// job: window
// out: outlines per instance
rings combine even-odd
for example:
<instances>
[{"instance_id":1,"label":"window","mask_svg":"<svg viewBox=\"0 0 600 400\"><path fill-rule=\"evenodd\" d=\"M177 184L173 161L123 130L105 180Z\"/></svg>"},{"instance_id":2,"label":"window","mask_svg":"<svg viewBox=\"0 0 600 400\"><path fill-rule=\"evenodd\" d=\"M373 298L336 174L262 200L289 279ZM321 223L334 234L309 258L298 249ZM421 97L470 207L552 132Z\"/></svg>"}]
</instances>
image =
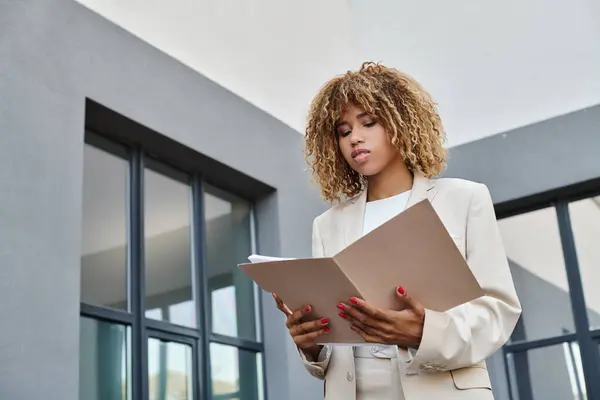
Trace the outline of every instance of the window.
<instances>
[{"instance_id":1,"label":"window","mask_svg":"<svg viewBox=\"0 0 600 400\"><path fill-rule=\"evenodd\" d=\"M172 400L224 399L263 400L262 342L259 328L258 289L237 267L253 250L253 205L236 195L204 183L198 171L184 171L144 152L143 147L118 144L88 132L84 152L84 179L81 265L80 400Z\"/></svg>"},{"instance_id":2,"label":"window","mask_svg":"<svg viewBox=\"0 0 600 400\"><path fill-rule=\"evenodd\" d=\"M600 396L600 355L597 344L600 338L600 297L595 289L600 278L600 255L598 243L600 236L600 210L599 197L558 195L536 207L528 207L528 211L523 213L512 211L504 218L499 218L499 224L517 291L523 307L523 314L509 342L504 348L504 352L511 399L520 400L555 398L581 400Z\"/></svg>"}]
</instances>

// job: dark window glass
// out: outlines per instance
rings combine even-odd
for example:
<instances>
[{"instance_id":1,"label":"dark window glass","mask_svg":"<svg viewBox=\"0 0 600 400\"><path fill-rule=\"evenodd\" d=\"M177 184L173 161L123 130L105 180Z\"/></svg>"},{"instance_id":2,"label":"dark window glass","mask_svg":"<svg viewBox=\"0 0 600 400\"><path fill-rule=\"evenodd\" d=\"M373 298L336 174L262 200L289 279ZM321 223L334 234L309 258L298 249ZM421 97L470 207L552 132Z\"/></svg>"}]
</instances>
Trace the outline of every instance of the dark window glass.
<instances>
[{"instance_id":1,"label":"dark window glass","mask_svg":"<svg viewBox=\"0 0 600 400\"><path fill-rule=\"evenodd\" d=\"M564 344L530 350L509 355L509 367L513 384L513 398L531 399L587 399L579 347L576 343L562 343Z\"/></svg>"},{"instance_id":2,"label":"dark window glass","mask_svg":"<svg viewBox=\"0 0 600 400\"><path fill-rule=\"evenodd\" d=\"M131 399L130 333L129 328L122 325L104 322L83 317L80 320L80 365L79 369L80 395L79 400L127 400Z\"/></svg>"},{"instance_id":3,"label":"dark window glass","mask_svg":"<svg viewBox=\"0 0 600 400\"><path fill-rule=\"evenodd\" d=\"M145 169L145 253L146 317L190 327L196 327L196 315L193 294L192 280L190 234L191 209L190 202L190 186L166 175L150 169ZM167 168L161 167L166 173L171 172Z\"/></svg>"},{"instance_id":4,"label":"dark window glass","mask_svg":"<svg viewBox=\"0 0 600 400\"><path fill-rule=\"evenodd\" d=\"M152 338L148 340L148 363L149 385L149 400L190 400L193 398L192 391L192 354L191 347L187 345L173 342L167 342Z\"/></svg>"},{"instance_id":5,"label":"dark window glass","mask_svg":"<svg viewBox=\"0 0 600 400\"><path fill-rule=\"evenodd\" d=\"M598 290L598 284L600 281L600 247L599 243L600 233L600 196L589 198L569 204L569 211L575 242L578 262L580 269L589 322L591 329L600 329L600 290Z\"/></svg>"},{"instance_id":6,"label":"dark window glass","mask_svg":"<svg viewBox=\"0 0 600 400\"><path fill-rule=\"evenodd\" d=\"M232 195L212 187L207 187L205 195L206 246L206 261L211 304L210 325L214 333L253 340L257 338L254 283L236 267L239 263L246 262L251 252L250 216L251 210L250 204Z\"/></svg>"},{"instance_id":7,"label":"dark window glass","mask_svg":"<svg viewBox=\"0 0 600 400\"><path fill-rule=\"evenodd\" d=\"M532 340L562 335L565 330L574 332L574 325L569 290L555 208L547 208L499 220L500 230L508 258L515 285L523 310L522 317L512 336L512 340Z\"/></svg>"},{"instance_id":8,"label":"dark window glass","mask_svg":"<svg viewBox=\"0 0 600 400\"><path fill-rule=\"evenodd\" d=\"M211 371L211 375L213 394L214 398L223 399L252 400L259 400L263 398L262 375L262 358L256 353L239 349L235 347L215 343L211 343L210 349Z\"/></svg>"},{"instance_id":9,"label":"dark window glass","mask_svg":"<svg viewBox=\"0 0 600 400\"><path fill-rule=\"evenodd\" d=\"M102 150L85 144L84 151L83 197L81 257L81 302L119 309L127 310L127 242L126 238L127 226L127 180L128 166L126 161Z\"/></svg>"}]
</instances>

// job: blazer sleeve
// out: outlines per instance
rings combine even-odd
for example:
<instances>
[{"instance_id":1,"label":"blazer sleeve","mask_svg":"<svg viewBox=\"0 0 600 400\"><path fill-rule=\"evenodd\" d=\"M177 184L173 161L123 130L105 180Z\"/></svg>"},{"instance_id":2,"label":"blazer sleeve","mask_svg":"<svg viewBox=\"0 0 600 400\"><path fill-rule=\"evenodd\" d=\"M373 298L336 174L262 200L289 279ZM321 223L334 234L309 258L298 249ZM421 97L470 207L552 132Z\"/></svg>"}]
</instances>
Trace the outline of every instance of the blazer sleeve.
<instances>
[{"instance_id":1,"label":"blazer sleeve","mask_svg":"<svg viewBox=\"0 0 600 400\"><path fill-rule=\"evenodd\" d=\"M484 360L504 345L512 333L521 314L521 305L516 293L496 218L492 200L488 188L481 184L476 184L473 190L467 218L466 235L466 260L485 293L482 297L444 312L437 312L426 309L422 341L406 368L410 370L418 369L431 372L452 370L477 364Z\"/></svg>"},{"instance_id":2,"label":"blazer sleeve","mask_svg":"<svg viewBox=\"0 0 600 400\"><path fill-rule=\"evenodd\" d=\"M321 351L316 362L309 362L302 351L298 348L300 359L308 372L313 376L320 379L324 379L331 356L333 350L332 346L326 345ZM324 249L318 226L318 222L316 218L313 222L312 237L312 256L315 258L324 256Z\"/></svg>"}]
</instances>

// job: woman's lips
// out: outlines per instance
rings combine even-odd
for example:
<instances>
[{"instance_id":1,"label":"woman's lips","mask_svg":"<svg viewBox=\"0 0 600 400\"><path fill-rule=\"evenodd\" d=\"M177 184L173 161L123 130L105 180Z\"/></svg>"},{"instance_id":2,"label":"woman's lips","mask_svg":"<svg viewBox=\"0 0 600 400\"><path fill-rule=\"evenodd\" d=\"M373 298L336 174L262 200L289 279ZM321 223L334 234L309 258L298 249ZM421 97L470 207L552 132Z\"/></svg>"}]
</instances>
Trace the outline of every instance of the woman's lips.
<instances>
[{"instance_id":1,"label":"woman's lips","mask_svg":"<svg viewBox=\"0 0 600 400\"><path fill-rule=\"evenodd\" d=\"M351 154L352 157L354 161L361 164L365 162L369 159L370 155L369 151L365 149L355 149Z\"/></svg>"}]
</instances>

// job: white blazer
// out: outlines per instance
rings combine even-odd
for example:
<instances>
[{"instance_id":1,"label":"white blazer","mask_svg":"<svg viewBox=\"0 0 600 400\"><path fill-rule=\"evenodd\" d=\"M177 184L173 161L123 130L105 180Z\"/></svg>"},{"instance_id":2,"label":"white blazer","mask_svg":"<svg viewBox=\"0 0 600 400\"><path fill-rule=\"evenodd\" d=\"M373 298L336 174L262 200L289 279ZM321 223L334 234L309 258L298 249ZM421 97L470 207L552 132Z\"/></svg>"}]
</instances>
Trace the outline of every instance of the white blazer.
<instances>
[{"instance_id":1,"label":"white blazer","mask_svg":"<svg viewBox=\"0 0 600 400\"><path fill-rule=\"evenodd\" d=\"M397 350L403 391L406 400L429 400L433 399L456 400L474 400L493 399L485 359L502 347L511 335L521 313L521 306L516 293L497 223L491 197L485 185L464 180L444 178L433 180L416 173L407 208L424 199L429 200L485 292L485 296L442 313L426 309L422 342L416 351ZM316 218L313 223L313 257L333 256L356 240L361 236L366 200L366 190L360 195L330 209ZM334 347L322 361L311 363L301 356L306 369L314 376L325 381L325 399L330 400L352 400L356 399L355 367L352 347Z\"/></svg>"}]
</instances>

